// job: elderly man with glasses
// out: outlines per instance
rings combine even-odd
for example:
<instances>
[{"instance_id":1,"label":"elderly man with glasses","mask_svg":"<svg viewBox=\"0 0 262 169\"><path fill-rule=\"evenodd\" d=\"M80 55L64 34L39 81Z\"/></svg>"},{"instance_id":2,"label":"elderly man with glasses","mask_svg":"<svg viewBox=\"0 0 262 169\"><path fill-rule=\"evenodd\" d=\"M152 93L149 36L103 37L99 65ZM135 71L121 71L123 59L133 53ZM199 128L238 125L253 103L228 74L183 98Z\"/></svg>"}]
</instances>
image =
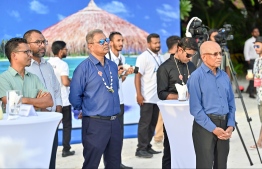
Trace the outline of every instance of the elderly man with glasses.
<instances>
[{"instance_id":1,"label":"elderly man with glasses","mask_svg":"<svg viewBox=\"0 0 262 169\"><path fill-rule=\"evenodd\" d=\"M210 41L205 41L200 47L200 52L203 62L200 67L193 72L187 83L189 94L190 113L194 116L193 129L192 134L196 157L196 169L205 168L227 168L227 159L229 151L229 140L235 126L235 102L234 95L229 77L225 72L219 69L222 59L220 46L216 42Z\"/></svg>"},{"instance_id":2,"label":"elderly man with glasses","mask_svg":"<svg viewBox=\"0 0 262 169\"><path fill-rule=\"evenodd\" d=\"M75 110L82 110L82 143L84 148L83 153L84 159L83 168L98 168L102 154L104 159L105 168L120 168L121 158L122 138L123 140L120 121L118 115L120 112L120 104L118 92L119 87L118 72L118 68L115 63L105 57L105 56L109 51L109 38L106 38L102 30L96 29L89 32L86 37L87 45L90 53L89 57L85 60L75 69L70 86L69 100Z\"/></svg>"},{"instance_id":3,"label":"elderly man with glasses","mask_svg":"<svg viewBox=\"0 0 262 169\"><path fill-rule=\"evenodd\" d=\"M26 68L26 70L32 73L37 75L47 89L51 94L53 99L53 106L47 109L49 111L56 112L60 112L61 114L62 109L62 105L61 92L60 85L56 77L53 69L50 63L49 63L43 58L45 54L46 50L46 46L48 42L43 35L39 30L29 30L23 35L24 39L26 39L32 52L32 57L31 64L30 66ZM50 164L49 168L55 168L56 164L56 155L58 144L58 132L56 131L54 138L53 146L51 155Z\"/></svg>"}]
</instances>

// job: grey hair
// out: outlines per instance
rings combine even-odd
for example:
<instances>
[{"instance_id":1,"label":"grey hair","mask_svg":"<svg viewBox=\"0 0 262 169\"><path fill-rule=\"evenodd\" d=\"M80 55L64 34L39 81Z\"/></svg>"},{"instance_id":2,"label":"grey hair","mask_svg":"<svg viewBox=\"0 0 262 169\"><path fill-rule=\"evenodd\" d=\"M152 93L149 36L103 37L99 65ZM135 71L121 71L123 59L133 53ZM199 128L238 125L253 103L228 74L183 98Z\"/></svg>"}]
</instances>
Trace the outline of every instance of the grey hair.
<instances>
[{"instance_id":1,"label":"grey hair","mask_svg":"<svg viewBox=\"0 0 262 169\"><path fill-rule=\"evenodd\" d=\"M86 36L86 42L89 43L93 43L93 39L95 34L103 34L103 31L99 29L96 29L89 31L87 35Z\"/></svg>"}]
</instances>

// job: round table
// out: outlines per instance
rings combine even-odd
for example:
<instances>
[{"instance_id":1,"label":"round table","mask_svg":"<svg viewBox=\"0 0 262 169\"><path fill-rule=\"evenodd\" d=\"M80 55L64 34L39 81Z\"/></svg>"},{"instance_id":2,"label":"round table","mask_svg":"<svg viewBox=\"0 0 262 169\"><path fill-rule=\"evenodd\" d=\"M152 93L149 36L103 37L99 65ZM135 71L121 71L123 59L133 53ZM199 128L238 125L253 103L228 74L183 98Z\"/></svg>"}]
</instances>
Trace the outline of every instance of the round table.
<instances>
[{"instance_id":1,"label":"round table","mask_svg":"<svg viewBox=\"0 0 262 169\"><path fill-rule=\"evenodd\" d=\"M167 100L157 102L164 122L165 127L168 137L170 145L171 155L171 168L195 168L196 165L194 148L192 138L192 126L194 118L190 113L189 108L189 101Z\"/></svg>"},{"instance_id":2,"label":"round table","mask_svg":"<svg viewBox=\"0 0 262 169\"><path fill-rule=\"evenodd\" d=\"M24 145L24 152L17 151L17 153L25 153L30 152L35 155L30 156L30 159L26 159L27 163L23 163L23 168L49 168L50 159L54 136L59 122L62 118L62 114L54 112L37 112L38 116L19 117L18 119L14 120L7 120L7 116L5 114L3 120L0 120L0 140L6 139L6 138L10 139L14 142L18 143L19 142ZM9 154L5 154L6 157L16 150L11 150L4 153L11 153ZM13 157L12 161L16 161L15 157Z\"/></svg>"}]
</instances>

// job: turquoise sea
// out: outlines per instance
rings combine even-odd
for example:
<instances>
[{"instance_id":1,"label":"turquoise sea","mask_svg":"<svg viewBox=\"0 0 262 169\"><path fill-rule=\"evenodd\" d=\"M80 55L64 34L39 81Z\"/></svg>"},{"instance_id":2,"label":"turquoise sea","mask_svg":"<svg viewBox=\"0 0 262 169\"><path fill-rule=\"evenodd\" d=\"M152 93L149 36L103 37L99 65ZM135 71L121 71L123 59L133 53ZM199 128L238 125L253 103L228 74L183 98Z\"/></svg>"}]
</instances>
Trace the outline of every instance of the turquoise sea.
<instances>
[{"instance_id":1,"label":"turquoise sea","mask_svg":"<svg viewBox=\"0 0 262 169\"><path fill-rule=\"evenodd\" d=\"M63 59L63 60L68 63L70 71L69 74L70 78L71 76L72 78L73 72L78 65L84 60L87 58L85 57L70 57ZM0 60L0 73L4 72L8 68L10 64L8 60ZM136 57L125 57L126 59L126 63L134 66L136 61ZM46 59L48 59L47 57Z\"/></svg>"}]
</instances>

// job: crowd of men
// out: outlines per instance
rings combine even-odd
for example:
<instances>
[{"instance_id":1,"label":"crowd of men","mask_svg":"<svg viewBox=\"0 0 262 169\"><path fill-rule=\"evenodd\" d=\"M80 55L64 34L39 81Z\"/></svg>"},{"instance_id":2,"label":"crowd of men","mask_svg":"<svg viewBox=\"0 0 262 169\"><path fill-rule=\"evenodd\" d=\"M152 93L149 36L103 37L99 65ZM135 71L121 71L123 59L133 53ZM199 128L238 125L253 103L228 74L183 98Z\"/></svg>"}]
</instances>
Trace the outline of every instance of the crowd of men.
<instances>
[{"instance_id":1,"label":"crowd of men","mask_svg":"<svg viewBox=\"0 0 262 169\"><path fill-rule=\"evenodd\" d=\"M83 62L78 65L73 74L72 79L69 78L69 66L62 59L66 57L68 49L65 41L55 41L52 45L53 56L47 61L43 58L46 52L46 46L48 42L39 30L28 30L22 38L13 38L8 41L5 46L6 55L10 63L10 68L0 75L0 98L6 105L6 90L21 90L23 94L22 103L33 105L37 111L50 111L63 113L63 145L62 158L75 154L70 145L72 122L72 116L71 109L81 111L83 155L84 159L83 168L98 168L102 155L103 155L105 168L133 168L124 165L121 160L124 132L124 98L122 85L128 76L134 73L133 67L125 67L125 58L121 53L123 47L124 37L120 32L111 32L108 38L100 28L88 32L86 36L87 47L90 54ZM166 41L168 51L164 56L160 55L161 41L159 34L152 33L147 36L147 49L137 57L136 64L138 71L135 75L134 85L136 89L136 97L140 110L140 118L138 124L138 142L135 156L143 158L152 158L154 154L162 153L153 149L151 142L158 123L160 128L160 141L164 138L164 146L162 164L162 168L171 168L171 152L168 137L162 120L157 102L161 100L178 100L178 90L174 84L186 85L190 96L189 101L190 113L194 118L192 134L196 157L196 168L226 168L229 149L229 140L235 126L235 102L228 69L228 61L223 58L221 47L216 42L213 37L217 30L212 30L210 34L210 39L199 46L194 38L173 36L168 37ZM252 32L253 38L247 41L245 47L245 57L252 69L255 62L254 73L262 65L257 58L261 56L262 40L256 27ZM58 135L56 130L54 139L49 168L55 168L56 155L58 144ZM261 102L261 89L257 87L259 111L262 115ZM255 93L251 79L249 89L250 97L254 98ZM200 56L201 64L197 65L191 61L196 55ZM257 145L261 147L262 143L261 132ZM257 55L250 55L253 49Z\"/></svg>"}]
</instances>

